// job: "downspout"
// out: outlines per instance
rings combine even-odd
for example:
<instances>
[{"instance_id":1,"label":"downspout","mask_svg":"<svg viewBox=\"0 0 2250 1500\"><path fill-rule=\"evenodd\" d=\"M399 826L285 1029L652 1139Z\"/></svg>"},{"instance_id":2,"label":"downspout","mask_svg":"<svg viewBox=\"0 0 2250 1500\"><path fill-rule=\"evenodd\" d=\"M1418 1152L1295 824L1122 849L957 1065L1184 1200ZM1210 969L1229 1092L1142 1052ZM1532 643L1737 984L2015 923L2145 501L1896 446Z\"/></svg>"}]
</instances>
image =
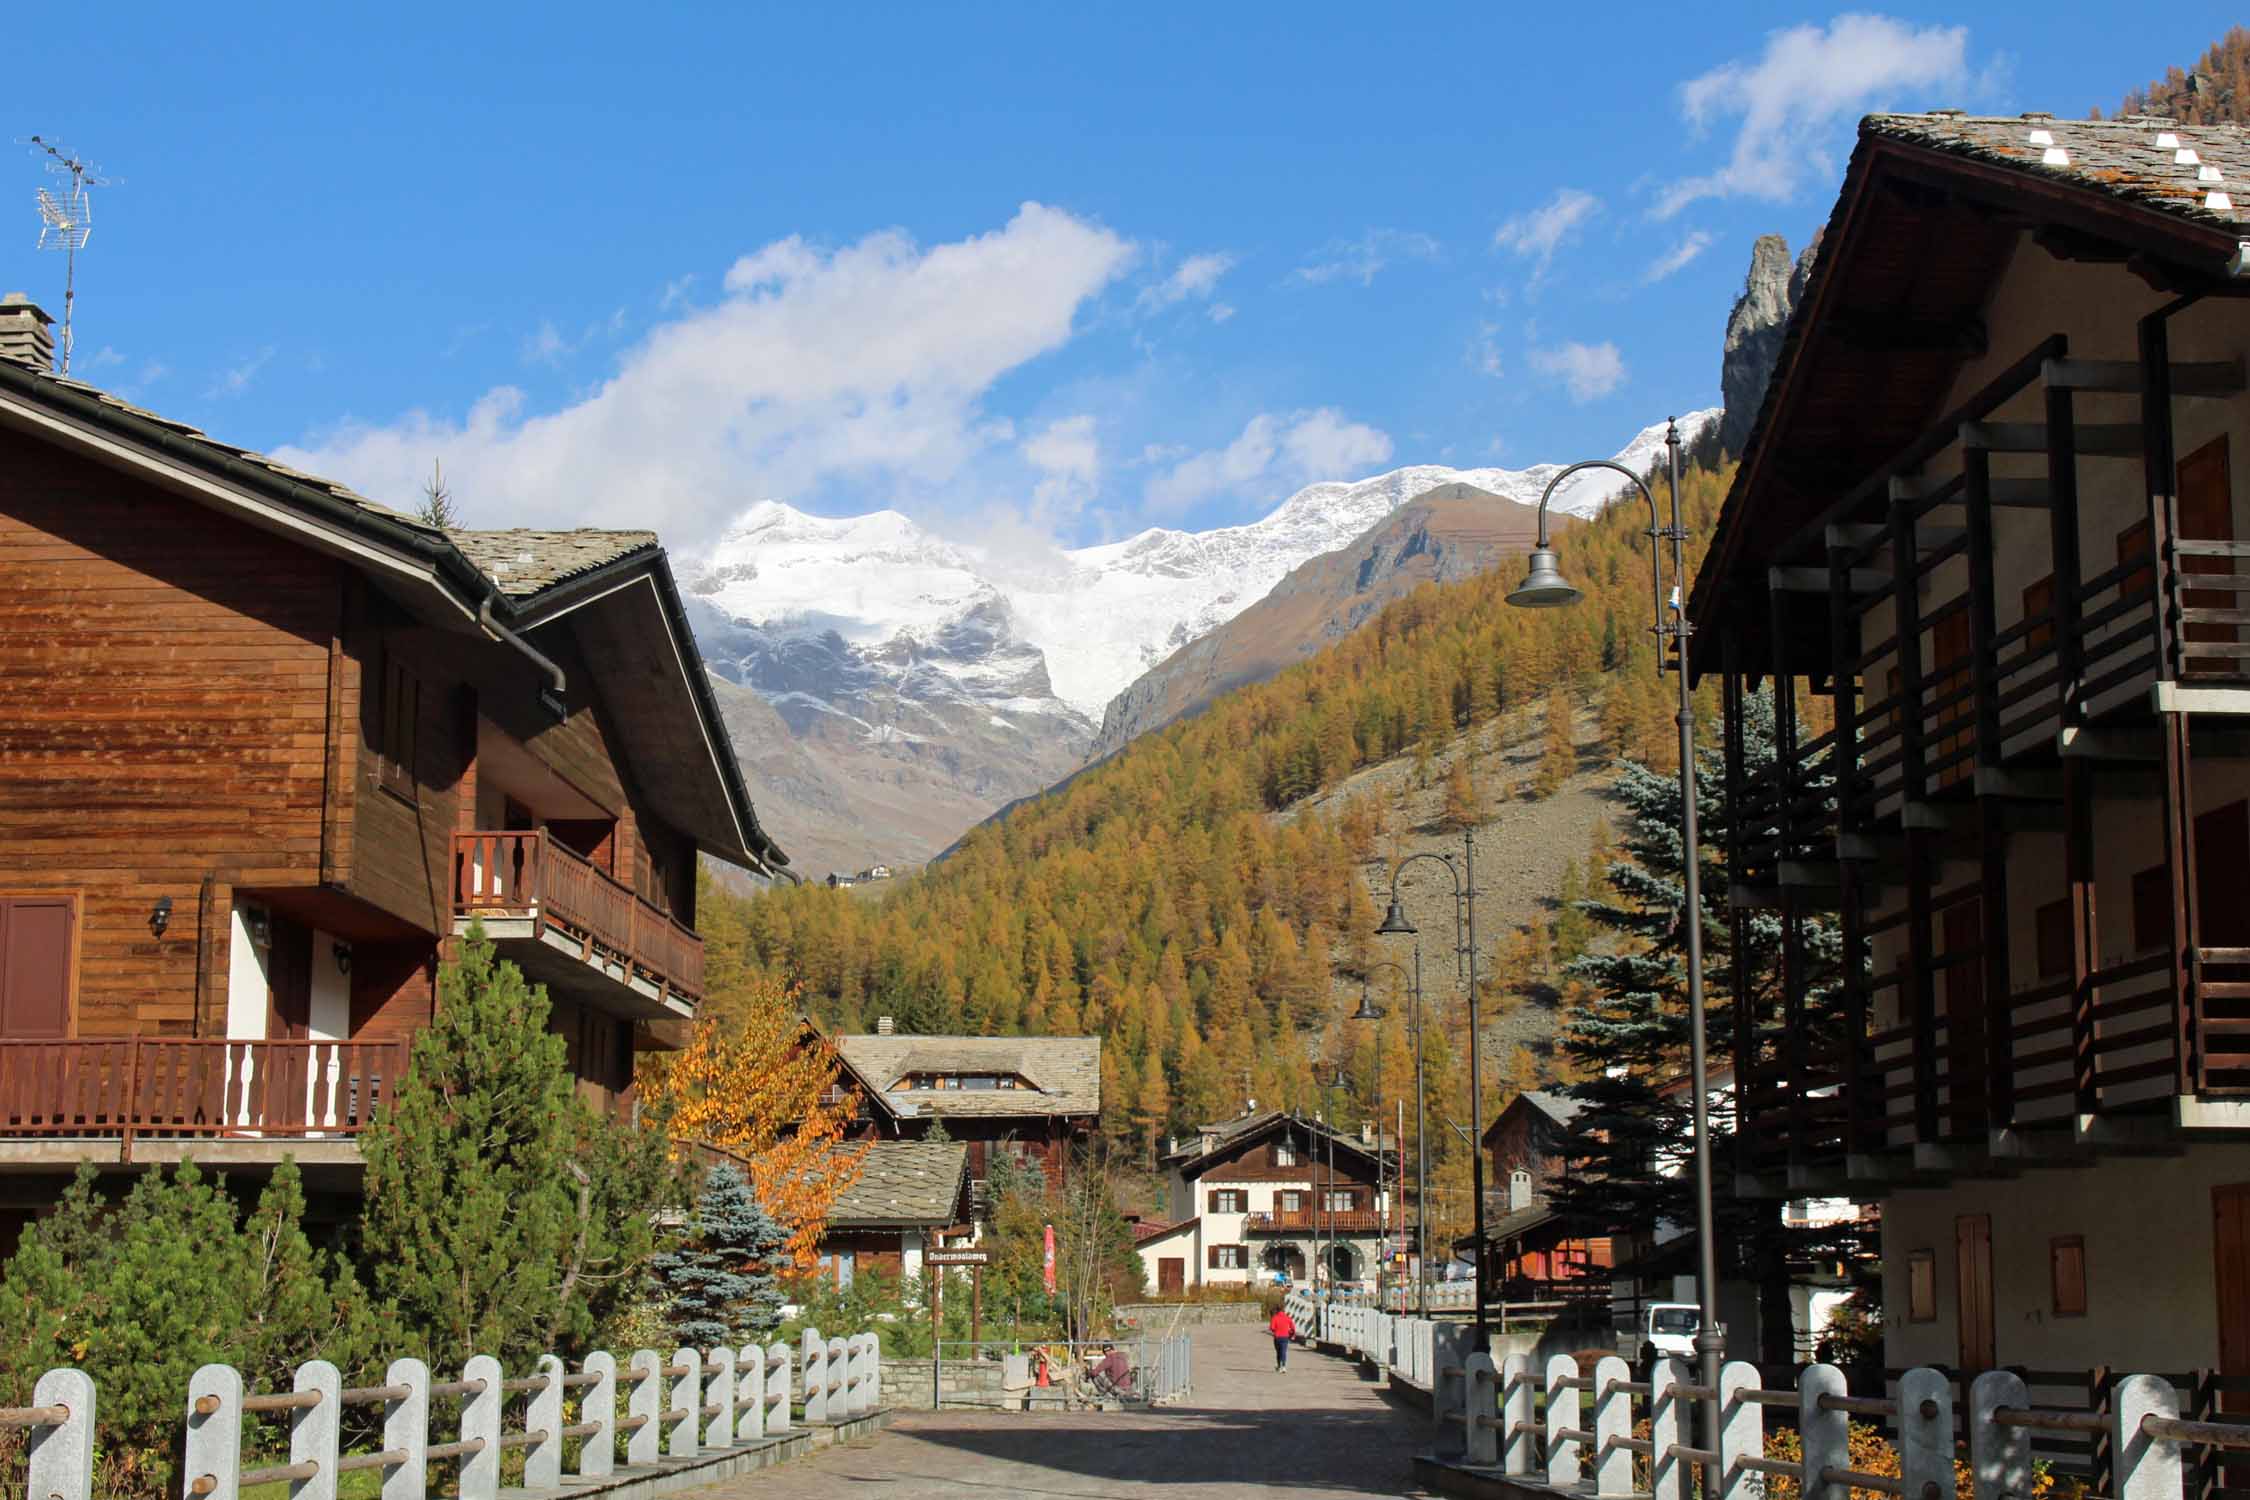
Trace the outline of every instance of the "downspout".
<instances>
[{"instance_id":1,"label":"downspout","mask_svg":"<svg viewBox=\"0 0 2250 1500\"><path fill-rule=\"evenodd\" d=\"M528 643L523 637L497 622L493 606L499 596L496 590L487 594L478 606L477 619L479 626L495 639L514 648L548 677L548 687L540 691L541 702L560 720L567 712L565 701L566 679L563 669Z\"/></svg>"}]
</instances>

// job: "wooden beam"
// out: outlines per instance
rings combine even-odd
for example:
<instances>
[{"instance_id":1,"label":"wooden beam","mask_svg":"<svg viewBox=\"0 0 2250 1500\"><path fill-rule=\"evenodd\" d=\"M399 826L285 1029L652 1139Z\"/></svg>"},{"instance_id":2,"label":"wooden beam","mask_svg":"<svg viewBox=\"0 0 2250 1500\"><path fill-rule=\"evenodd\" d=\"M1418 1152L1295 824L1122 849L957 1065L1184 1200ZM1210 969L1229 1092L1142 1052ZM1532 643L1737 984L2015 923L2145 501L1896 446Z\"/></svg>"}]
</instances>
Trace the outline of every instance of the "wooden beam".
<instances>
[{"instance_id":1,"label":"wooden beam","mask_svg":"<svg viewBox=\"0 0 2250 1500\"><path fill-rule=\"evenodd\" d=\"M1826 528L1826 540L1829 547L1861 547L1884 538L1888 530L1880 523L1854 523L1850 524L1832 524ZM1927 552L1949 544L1965 535L1965 528L1946 526L1929 526L1918 529L1917 538L1921 551Z\"/></svg>"},{"instance_id":2,"label":"wooden beam","mask_svg":"<svg viewBox=\"0 0 2250 1500\"><path fill-rule=\"evenodd\" d=\"M2103 360L2063 358L2046 361L2042 376L2047 386L2084 391L2139 394L2145 386L2143 367L2137 360ZM2171 391L2175 396L2228 397L2240 394L2246 389L2242 361L2238 360L2179 363L2170 366Z\"/></svg>"},{"instance_id":3,"label":"wooden beam","mask_svg":"<svg viewBox=\"0 0 2250 1500\"><path fill-rule=\"evenodd\" d=\"M1768 569L1768 587L1775 592L1828 593L1833 585L1829 570L1823 567L1805 566L1776 566ZM1851 569L1845 584L1855 594L1871 594L1890 588L1893 580L1891 574L1870 569Z\"/></svg>"},{"instance_id":4,"label":"wooden beam","mask_svg":"<svg viewBox=\"0 0 2250 1500\"><path fill-rule=\"evenodd\" d=\"M1959 426L1959 441L1966 448L2005 453L2045 454L2049 449L2048 431L2045 423L1999 422L1966 422ZM2143 429L2140 423L2077 424L2075 452L2086 456L2109 457L2140 457L2143 450Z\"/></svg>"}]
</instances>

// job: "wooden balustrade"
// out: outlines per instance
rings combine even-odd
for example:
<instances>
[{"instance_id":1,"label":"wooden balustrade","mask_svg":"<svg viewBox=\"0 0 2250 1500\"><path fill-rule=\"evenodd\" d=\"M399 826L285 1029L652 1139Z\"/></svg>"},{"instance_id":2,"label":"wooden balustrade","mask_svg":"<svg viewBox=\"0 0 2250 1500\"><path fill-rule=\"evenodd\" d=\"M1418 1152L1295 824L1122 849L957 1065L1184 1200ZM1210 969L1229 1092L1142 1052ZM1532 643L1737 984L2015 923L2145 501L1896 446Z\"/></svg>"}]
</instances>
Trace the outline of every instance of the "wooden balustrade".
<instances>
[{"instance_id":1,"label":"wooden balustrade","mask_svg":"<svg viewBox=\"0 0 2250 1500\"><path fill-rule=\"evenodd\" d=\"M1315 1209L1252 1212L1246 1216L1246 1228L1252 1231L1319 1233L1361 1233L1380 1232L1384 1227L1381 1214L1373 1210L1361 1209L1327 1211Z\"/></svg>"},{"instance_id":2,"label":"wooden balustrade","mask_svg":"<svg viewBox=\"0 0 2250 1500\"><path fill-rule=\"evenodd\" d=\"M691 999L700 999L704 982L704 946L699 935L541 830L469 832L454 836L453 904L456 915L524 915L582 940L590 958L595 948L624 962L658 984Z\"/></svg>"},{"instance_id":3,"label":"wooden balustrade","mask_svg":"<svg viewBox=\"0 0 2250 1500\"><path fill-rule=\"evenodd\" d=\"M407 1070L406 1043L131 1037L115 1038L0 1039L0 1134L101 1138L349 1135L362 1130Z\"/></svg>"}]
</instances>

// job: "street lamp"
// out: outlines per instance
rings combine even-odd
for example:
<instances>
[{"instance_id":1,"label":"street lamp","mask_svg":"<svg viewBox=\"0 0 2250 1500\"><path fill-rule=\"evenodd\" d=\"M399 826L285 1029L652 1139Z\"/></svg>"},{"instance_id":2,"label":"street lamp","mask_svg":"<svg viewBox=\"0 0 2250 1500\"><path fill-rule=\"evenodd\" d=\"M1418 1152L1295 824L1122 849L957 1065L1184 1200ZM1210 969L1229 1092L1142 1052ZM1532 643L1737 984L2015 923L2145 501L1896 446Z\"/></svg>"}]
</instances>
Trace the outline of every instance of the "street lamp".
<instances>
[{"instance_id":1,"label":"street lamp","mask_svg":"<svg viewBox=\"0 0 2250 1500\"><path fill-rule=\"evenodd\" d=\"M1420 976L1420 948L1416 944L1412 976L1400 964L1382 960L1367 969L1370 976L1376 969L1396 969L1408 986L1415 1065L1415 1095L1417 1126L1416 1252L1417 1256L1416 1288L1417 1314L1428 1316L1427 1172L1428 1168L1422 1034L1422 990ZM1347 1019L1355 1021L1379 1021L1385 1013L1374 1007L1364 978L1359 1010ZM1377 1034L1377 1085L1380 1081L1380 1030Z\"/></svg>"},{"instance_id":2,"label":"street lamp","mask_svg":"<svg viewBox=\"0 0 2250 1500\"><path fill-rule=\"evenodd\" d=\"M1673 666L1679 679L1678 729L1683 828L1686 959L1690 1027L1700 1324L1694 1344L1701 1358L1703 1385L1712 1393L1705 1403L1708 1432L1715 1439L1721 1416L1717 1394L1725 1342L1716 1315L1717 1282L1703 977L1697 796L1694 773L1692 703L1686 654L1693 627L1685 615L1684 529L1680 512L1680 439L1673 421L1666 435L1671 525L1663 526L1655 497L1641 477L1622 465L1604 459L1577 463L1559 471L1547 485L1539 503L1536 542L1525 581L1507 597L1510 604L1531 609L1574 604L1582 595L1562 577L1549 536L1548 502L1558 485L1580 470L1606 468L1624 475L1646 500L1651 515L1653 633L1658 637L1658 672L1664 672L1666 643L1677 651ZM1663 543L1669 540L1675 585L1668 602L1663 590Z\"/></svg>"},{"instance_id":3,"label":"street lamp","mask_svg":"<svg viewBox=\"0 0 2250 1500\"><path fill-rule=\"evenodd\" d=\"M1477 945L1474 918L1474 833L1464 829L1464 867L1456 870L1450 858L1425 851L1410 855L1393 866L1388 909L1376 931L1379 936L1415 935L1418 931L1406 917L1398 899L1400 878L1406 867L1420 860L1430 860L1444 867L1454 884L1457 964L1465 964L1470 1058L1471 1167L1474 1258L1474 1323L1476 1348L1486 1350L1485 1206L1481 1106L1481 1037L1476 980ZM1425 1262L1429 1247L1423 1246Z\"/></svg>"}]
</instances>

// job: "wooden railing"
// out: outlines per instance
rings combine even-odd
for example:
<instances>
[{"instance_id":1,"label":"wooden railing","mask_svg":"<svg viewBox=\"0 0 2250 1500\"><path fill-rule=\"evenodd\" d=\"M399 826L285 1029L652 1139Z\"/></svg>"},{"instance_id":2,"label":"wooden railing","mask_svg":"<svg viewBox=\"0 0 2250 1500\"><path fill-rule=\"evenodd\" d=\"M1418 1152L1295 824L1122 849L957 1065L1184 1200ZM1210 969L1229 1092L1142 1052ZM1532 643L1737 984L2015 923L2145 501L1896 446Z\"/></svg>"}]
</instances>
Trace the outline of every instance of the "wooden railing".
<instances>
[{"instance_id":1,"label":"wooden railing","mask_svg":"<svg viewBox=\"0 0 2250 1500\"><path fill-rule=\"evenodd\" d=\"M691 999L701 998L704 982L704 946L700 936L542 831L479 831L455 835L453 857L453 904L456 915L526 915L582 941L590 958L596 949L623 962L654 983Z\"/></svg>"},{"instance_id":2,"label":"wooden railing","mask_svg":"<svg viewBox=\"0 0 2250 1500\"><path fill-rule=\"evenodd\" d=\"M1311 1209L1251 1212L1246 1218L1246 1228L1252 1231L1319 1233L1357 1233L1380 1232L1384 1227L1381 1216L1377 1211L1360 1209L1327 1211L1315 1208Z\"/></svg>"},{"instance_id":3,"label":"wooden railing","mask_svg":"<svg viewBox=\"0 0 2250 1500\"><path fill-rule=\"evenodd\" d=\"M0 1135L103 1138L349 1135L362 1130L405 1073L409 1051L405 1043L123 1037L0 1040Z\"/></svg>"}]
</instances>

